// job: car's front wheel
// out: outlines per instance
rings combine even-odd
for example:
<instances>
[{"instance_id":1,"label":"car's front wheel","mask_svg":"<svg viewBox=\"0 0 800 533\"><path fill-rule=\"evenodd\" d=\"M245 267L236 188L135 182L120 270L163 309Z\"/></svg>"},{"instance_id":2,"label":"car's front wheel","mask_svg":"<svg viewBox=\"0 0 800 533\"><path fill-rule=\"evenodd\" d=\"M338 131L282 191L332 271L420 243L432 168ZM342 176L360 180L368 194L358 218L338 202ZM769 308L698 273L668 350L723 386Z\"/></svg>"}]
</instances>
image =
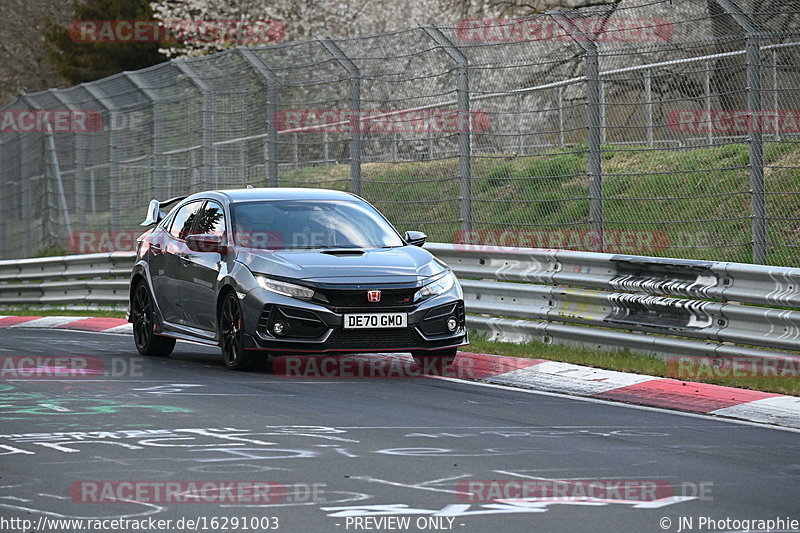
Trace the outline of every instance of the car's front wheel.
<instances>
[{"instance_id":1,"label":"car's front wheel","mask_svg":"<svg viewBox=\"0 0 800 533\"><path fill-rule=\"evenodd\" d=\"M225 295L221 308L219 321L220 343L224 363L227 368L234 370L249 370L255 365L255 355L253 351L244 349L243 344L243 322L241 306L237 297L232 291Z\"/></svg>"},{"instance_id":2,"label":"car's front wheel","mask_svg":"<svg viewBox=\"0 0 800 533\"><path fill-rule=\"evenodd\" d=\"M413 352L412 355L416 364L420 367L427 373L436 373L443 374L446 370L455 360L457 352L457 348L447 348L447 349Z\"/></svg>"},{"instance_id":3,"label":"car's front wheel","mask_svg":"<svg viewBox=\"0 0 800 533\"><path fill-rule=\"evenodd\" d=\"M154 331L155 327L153 298L145 281L140 279L134 290L131 305L131 320L133 327L134 341L139 354L146 356L167 356L174 350L176 339L157 335Z\"/></svg>"}]
</instances>

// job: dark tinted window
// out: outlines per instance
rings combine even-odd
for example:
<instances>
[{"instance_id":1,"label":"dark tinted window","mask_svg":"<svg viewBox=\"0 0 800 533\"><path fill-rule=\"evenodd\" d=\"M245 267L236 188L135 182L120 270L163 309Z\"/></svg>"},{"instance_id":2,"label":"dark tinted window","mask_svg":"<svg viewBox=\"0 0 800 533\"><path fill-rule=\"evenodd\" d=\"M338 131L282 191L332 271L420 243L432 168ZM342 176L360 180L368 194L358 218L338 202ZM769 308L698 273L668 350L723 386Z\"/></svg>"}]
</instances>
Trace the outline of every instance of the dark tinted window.
<instances>
[{"instance_id":1,"label":"dark tinted window","mask_svg":"<svg viewBox=\"0 0 800 533\"><path fill-rule=\"evenodd\" d=\"M373 208L367 203L355 200L350 201L300 200L275 200L237 203L231 207L235 240L238 245L267 249L353 248L374 248L403 246L403 242L391 225Z\"/></svg>"},{"instance_id":2,"label":"dark tinted window","mask_svg":"<svg viewBox=\"0 0 800 533\"><path fill-rule=\"evenodd\" d=\"M178 210L173 220L170 231L171 235L179 239L184 240L191 230L198 211L203 203L202 201L196 201L185 205Z\"/></svg>"},{"instance_id":3,"label":"dark tinted window","mask_svg":"<svg viewBox=\"0 0 800 533\"><path fill-rule=\"evenodd\" d=\"M225 233L225 221L223 208L215 202L208 201L198 212L195 216L196 222L192 230L192 234L210 234L223 237Z\"/></svg>"}]
</instances>

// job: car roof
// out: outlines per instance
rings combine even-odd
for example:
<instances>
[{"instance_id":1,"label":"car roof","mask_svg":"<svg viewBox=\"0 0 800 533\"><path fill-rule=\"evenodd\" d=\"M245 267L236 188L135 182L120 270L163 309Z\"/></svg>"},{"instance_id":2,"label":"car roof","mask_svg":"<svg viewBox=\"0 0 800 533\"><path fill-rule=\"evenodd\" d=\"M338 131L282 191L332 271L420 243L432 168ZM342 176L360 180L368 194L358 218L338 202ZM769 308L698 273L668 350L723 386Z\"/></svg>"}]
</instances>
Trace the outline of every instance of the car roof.
<instances>
[{"instance_id":1,"label":"car roof","mask_svg":"<svg viewBox=\"0 0 800 533\"><path fill-rule=\"evenodd\" d=\"M230 189L200 192L192 195L187 200L199 198L210 198L225 199L231 203L261 200L345 200L356 200L360 198L346 192L327 189L311 188L254 188Z\"/></svg>"}]
</instances>

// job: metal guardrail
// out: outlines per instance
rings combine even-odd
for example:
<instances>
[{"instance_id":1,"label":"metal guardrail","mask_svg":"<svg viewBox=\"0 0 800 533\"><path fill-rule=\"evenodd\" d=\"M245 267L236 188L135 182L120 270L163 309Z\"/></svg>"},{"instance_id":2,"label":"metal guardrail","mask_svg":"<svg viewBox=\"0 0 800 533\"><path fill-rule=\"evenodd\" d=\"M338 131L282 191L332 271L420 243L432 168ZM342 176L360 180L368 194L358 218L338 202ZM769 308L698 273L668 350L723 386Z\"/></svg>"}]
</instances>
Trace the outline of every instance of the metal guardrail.
<instances>
[{"instance_id":1,"label":"metal guardrail","mask_svg":"<svg viewBox=\"0 0 800 533\"><path fill-rule=\"evenodd\" d=\"M468 245L429 243L425 247L453 268L460 279L464 292L470 327L489 335L492 340L520 341L531 340L613 349L628 349L666 355L741 356L800 359L800 355L772 350L800 351L800 269L711 261L702 261L542 249L505 248ZM0 306L111 304L121 308L128 303L128 277L134 260L133 252L110 253L0 261Z\"/></svg>"},{"instance_id":2,"label":"metal guardrail","mask_svg":"<svg viewBox=\"0 0 800 533\"><path fill-rule=\"evenodd\" d=\"M127 305L129 280L135 256L134 252L103 253L0 261L0 306L57 306L112 305L120 308Z\"/></svg>"},{"instance_id":3,"label":"metal guardrail","mask_svg":"<svg viewBox=\"0 0 800 533\"><path fill-rule=\"evenodd\" d=\"M431 243L425 247L453 268L461 280L471 327L486 333L494 340L533 340L618 349L623 348L667 355L731 355L798 359L800 355L773 352L769 349L800 351L800 269L711 261L702 261L556 250L511 248Z\"/></svg>"}]
</instances>

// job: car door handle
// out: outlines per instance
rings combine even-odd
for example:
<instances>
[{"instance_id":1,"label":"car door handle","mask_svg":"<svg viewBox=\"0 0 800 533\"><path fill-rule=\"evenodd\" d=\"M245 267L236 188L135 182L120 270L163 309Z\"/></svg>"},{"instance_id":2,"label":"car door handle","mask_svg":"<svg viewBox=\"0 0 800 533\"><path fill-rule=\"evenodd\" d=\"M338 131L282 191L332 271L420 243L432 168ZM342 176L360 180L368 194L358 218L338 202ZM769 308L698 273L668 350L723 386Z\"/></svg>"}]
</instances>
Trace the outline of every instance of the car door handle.
<instances>
[{"instance_id":1,"label":"car door handle","mask_svg":"<svg viewBox=\"0 0 800 533\"><path fill-rule=\"evenodd\" d=\"M188 266L191 262L191 258L190 254L184 253L180 254L177 254L177 255L181 261L184 266Z\"/></svg>"},{"instance_id":2,"label":"car door handle","mask_svg":"<svg viewBox=\"0 0 800 533\"><path fill-rule=\"evenodd\" d=\"M151 244L150 249L151 252L155 254L159 254L163 253L163 250L160 244Z\"/></svg>"}]
</instances>

